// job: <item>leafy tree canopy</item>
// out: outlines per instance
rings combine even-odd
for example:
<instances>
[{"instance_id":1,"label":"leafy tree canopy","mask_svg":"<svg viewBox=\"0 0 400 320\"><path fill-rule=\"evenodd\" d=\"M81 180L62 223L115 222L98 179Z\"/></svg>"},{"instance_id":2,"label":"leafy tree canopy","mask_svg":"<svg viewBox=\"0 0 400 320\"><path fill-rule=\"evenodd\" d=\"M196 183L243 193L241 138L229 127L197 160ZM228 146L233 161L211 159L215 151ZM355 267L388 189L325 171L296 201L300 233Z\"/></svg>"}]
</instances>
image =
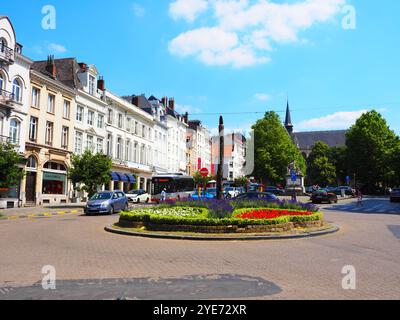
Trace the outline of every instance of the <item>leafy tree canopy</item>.
<instances>
[{"instance_id":1,"label":"leafy tree canopy","mask_svg":"<svg viewBox=\"0 0 400 320\"><path fill-rule=\"evenodd\" d=\"M336 181L336 167L332 162L330 158L331 154L331 149L326 143L319 141L314 146L307 160L308 168L307 170L308 174L308 180L313 184L317 184L323 186L334 184Z\"/></svg>"},{"instance_id":2,"label":"leafy tree canopy","mask_svg":"<svg viewBox=\"0 0 400 320\"><path fill-rule=\"evenodd\" d=\"M24 177L24 173L21 167L25 164L26 161L24 157L17 152L12 144L6 143L8 144L0 144L0 188L8 188L12 187L17 186Z\"/></svg>"},{"instance_id":3,"label":"leafy tree canopy","mask_svg":"<svg viewBox=\"0 0 400 320\"><path fill-rule=\"evenodd\" d=\"M74 155L72 159L72 167L69 172L69 177L74 185L75 189L78 190L77 185L82 184L84 185L81 189L89 193L89 198L96 193L99 187L110 182L110 172L112 168L112 160L108 156L101 154L94 154L90 151L86 151L83 155Z\"/></svg>"},{"instance_id":4,"label":"leafy tree canopy","mask_svg":"<svg viewBox=\"0 0 400 320\"><path fill-rule=\"evenodd\" d=\"M298 149L293 143L288 133L282 124L280 118L276 113L271 111L266 113L263 119L258 120L253 127L255 139L255 167L254 174L255 178L270 182L274 184L282 183L285 179L288 167L291 162L295 161L298 168L299 167L303 174L306 174L306 164L305 160Z\"/></svg>"},{"instance_id":5,"label":"leafy tree canopy","mask_svg":"<svg viewBox=\"0 0 400 320\"><path fill-rule=\"evenodd\" d=\"M357 181L371 191L381 183L387 184L396 177L392 165L393 154L399 147L399 139L393 131L389 127L385 119L377 111L373 110L364 114L359 118L354 126L348 131L346 140L348 165L351 172L356 174Z\"/></svg>"}]
</instances>

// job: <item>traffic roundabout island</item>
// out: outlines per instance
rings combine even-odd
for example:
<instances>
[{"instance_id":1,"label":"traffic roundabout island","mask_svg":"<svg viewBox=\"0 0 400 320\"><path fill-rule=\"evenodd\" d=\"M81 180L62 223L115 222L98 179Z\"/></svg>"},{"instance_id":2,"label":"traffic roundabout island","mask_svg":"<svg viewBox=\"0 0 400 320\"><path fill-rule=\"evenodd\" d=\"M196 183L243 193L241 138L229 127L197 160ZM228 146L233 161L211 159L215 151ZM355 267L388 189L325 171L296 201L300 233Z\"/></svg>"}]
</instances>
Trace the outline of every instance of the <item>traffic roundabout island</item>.
<instances>
[{"instance_id":1,"label":"traffic roundabout island","mask_svg":"<svg viewBox=\"0 0 400 320\"><path fill-rule=\"evenodd\" d=\"M208 200L206 201L190 201L172 202L153 207L136 209L122 212L118 222L111 226L107 226L105 230L110 232L125 235L158 238L196 240L256 240L301 238L319 236L337 232L339 228L326 222L322 213L318 211L318 206L289 201L270 202L266 201L244 201Z\"/></svg>"}]
</instances>

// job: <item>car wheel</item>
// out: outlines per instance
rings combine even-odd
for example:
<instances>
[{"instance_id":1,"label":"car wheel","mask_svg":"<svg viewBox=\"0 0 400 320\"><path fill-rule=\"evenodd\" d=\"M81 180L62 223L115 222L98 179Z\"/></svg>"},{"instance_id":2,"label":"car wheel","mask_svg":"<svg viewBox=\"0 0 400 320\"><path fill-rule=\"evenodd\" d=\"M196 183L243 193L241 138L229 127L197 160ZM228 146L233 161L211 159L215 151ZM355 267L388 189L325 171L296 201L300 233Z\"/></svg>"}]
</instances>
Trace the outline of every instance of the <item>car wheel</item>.
<instances>
[{"instance_id":1,"label":"car wheel","mask_svg":"<svg viewBox=\"0 0 400 320\"><path fill-rule=\"evenodd\" d=\"M140 202L140 198L137 199L137 204L141 203Z\"/></svg>"},{"instance_id":2,"label":"car wheel","mask_svg":"<svg viewBox=\"0 0 400 320\"><path fill-rule=\"evenodd\" d=\"M149 203L150 199L148 198L147 197L146 203Z\"/></svg>"},{"instance_id":3,"label":"car wheel","mask_svg":"<svg viewBox=\"0 0 400 320\"><path fill-rule=\"evenodd\" d=\"M128 204L127 202L124 207L124 211L127 211L129 209Z\"/></svg>"},{"instance_id":4,"label":"car wheel","mask_svg":"<svg viewBox=\"0 0 400 320\"><path fill-rule=\"evenodd\" d=\"M109 213L109 215L114 215L115 211L114 212L114 207L111 207Z\"/></svg>"}]
</instances>

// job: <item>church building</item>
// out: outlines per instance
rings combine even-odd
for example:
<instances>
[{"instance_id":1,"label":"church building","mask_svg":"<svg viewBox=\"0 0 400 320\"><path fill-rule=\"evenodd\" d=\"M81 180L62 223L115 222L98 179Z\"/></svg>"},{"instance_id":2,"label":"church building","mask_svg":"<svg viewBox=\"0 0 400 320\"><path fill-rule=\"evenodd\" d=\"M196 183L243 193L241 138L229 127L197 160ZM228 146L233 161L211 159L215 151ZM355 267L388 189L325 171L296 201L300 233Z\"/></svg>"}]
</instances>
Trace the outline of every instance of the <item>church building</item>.
<instances>
[{"instance_id":1,"label":"church building","mask_svg":"<svg viewBox=\"0 0 400 320\"><path fill-rule=\"evenodd\" d=\"M294 143L306 158L308 157L312 150L316 142L321 141L325 143L330 147L344 147L346 144L346 136L347 130L320 131L300 132L294 132L294 127L292 121L290 108L288 101L287 105L285 122L284 125L286 129L291 137Z\"/></svg>"}]
</instances>

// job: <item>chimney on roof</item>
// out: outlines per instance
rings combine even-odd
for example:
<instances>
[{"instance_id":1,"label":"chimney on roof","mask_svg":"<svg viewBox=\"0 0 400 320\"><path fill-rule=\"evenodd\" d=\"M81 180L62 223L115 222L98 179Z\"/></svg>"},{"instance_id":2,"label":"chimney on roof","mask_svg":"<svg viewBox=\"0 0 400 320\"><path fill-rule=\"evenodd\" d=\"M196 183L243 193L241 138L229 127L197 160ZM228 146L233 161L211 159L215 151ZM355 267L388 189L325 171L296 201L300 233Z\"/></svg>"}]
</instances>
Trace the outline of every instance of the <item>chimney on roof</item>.
<instances>
[{"instance_id":1,"label":"chimney on roof","mask_svg":"<svg viewBox=\"0 0 400 320\"><path fill-rule=\"evenodd\" d=\"M174 98L170 98L169 101L169 108L174 111L175 111L175 103Z\"/></svg>"},{"instance_id":2,"label":"chimney on roof","mask_svg":"<svg viewBox=\"0 0 400 320\"><path fill-rule=\"evenodd\" d=\"M87 64L85 63L81 63L83 62L79 63L79 67L83 70L85 71L87 68Z\"/></svg>"},{"instance_id":3,"label":"chimney on roof","mask_svg":"<svg viewBox=\"0 0 400 320\"><path fill-rule=\"evenodd\" d=\"M55 64L54 55L49 55L47 59L46 71L48 71L54 79L56 78L57 74L56 66Z\"/></svg>"},{"instance_id":4,"label":"chimney on roof","mask_svg":"<svg viewBox=\"0 0 400 320\"><path fill-rule=\"evenodd\" d=\"M134 95L133 97L132 95L132 104L140 108L139 103L139 96Z\"/></svg>"},{"instance_id":5,"label":"chimney on roof","mask_svg":"<svg viewBox=\"0 0 400 320\"><path fill-rule=\"evenodd\" d=\"M168 98L165 96L164 96L161 101L165 108L166 106L167 108L167 104Z\"/></svg>"},{"instance_id":6,"label":"chimney on roof","mask_svg":"<svg viewBox=\"0 0 400 320\"><path fill-rule=\"evenodd\" d=\"M104 91L105 91L105 81L103 77L104 76L100 76L98 80L98 82L97 86L99 90Z\"/></svg>"},{"instance_id":7,"label":"chimney on roof","mask_svg":"<svg viewBox=\"0 0 400 320\"><path fill-rule=\"evenodd\" d=\"M189 122L189 115L187 111L184 116L184 121L187 125Z\"/></svg>"}]
</instances>

